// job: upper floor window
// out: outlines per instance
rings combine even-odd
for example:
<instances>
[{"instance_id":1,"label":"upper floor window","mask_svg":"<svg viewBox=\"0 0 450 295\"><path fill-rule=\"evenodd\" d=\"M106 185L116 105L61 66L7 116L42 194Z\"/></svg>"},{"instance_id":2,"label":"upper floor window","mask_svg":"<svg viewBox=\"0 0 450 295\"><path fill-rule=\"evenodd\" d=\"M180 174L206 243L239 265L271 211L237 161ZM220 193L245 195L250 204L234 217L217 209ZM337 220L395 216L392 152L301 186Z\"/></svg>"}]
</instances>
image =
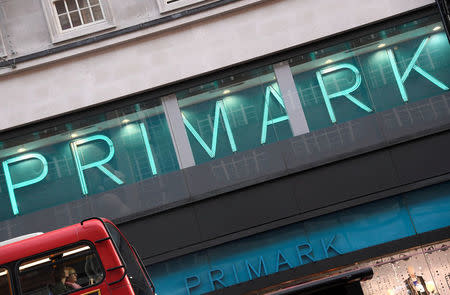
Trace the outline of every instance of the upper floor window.
<instances>
[{"instance_id":1,"label":"upper floor window","mask_svg":"<svg viewBox=\"0 0 450 295\"><path fill-rule=\"evenodd\" d=\"M48 23L52 40L55 43L108 29L114 27L113 22L113 18L109 6L108 0L41 0L44 8L45 13Z\"/></svg>"},{"instance_id":2,"label":"upper floor window","mask_svg":"<svg viewBox=\"0 0 450 295\"><path fill-rule=\"evenodd\" d=\"M101 4L99 0L57 0L53 2L57 14L60 26L62 30L65 30L100 21L104 20L104 15Z\"/></svg>"},{"instance_id":3,"label":"upper floor window","mask_svg":"<svg viewBox=\"0 0 450 295\"><path fill-rule=\"evenodd\" d=\"M203 2L205 3L214 2L218 0L157 0L158 5L161 13L167 12L178 9L188 6Z\"/></svg>"}]
</instances>

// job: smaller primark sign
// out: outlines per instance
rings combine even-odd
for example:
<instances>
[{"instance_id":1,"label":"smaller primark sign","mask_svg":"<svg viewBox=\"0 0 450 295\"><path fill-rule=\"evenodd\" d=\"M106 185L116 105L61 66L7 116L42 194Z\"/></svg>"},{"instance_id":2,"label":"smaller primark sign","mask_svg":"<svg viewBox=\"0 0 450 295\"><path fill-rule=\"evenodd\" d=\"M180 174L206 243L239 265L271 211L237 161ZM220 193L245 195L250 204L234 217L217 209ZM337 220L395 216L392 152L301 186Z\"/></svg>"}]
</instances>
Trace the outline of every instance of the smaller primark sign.
<instances>
[{"instance_id":1,"label":"smaller primark sign","mask_svg":"<svg viewBox=\"0 0 450 295\"><path fill-rule=\"evenodd\" d=\"M313 247L311 243L303 242L299 243L292 248L282 249L274 249L269 252L259 256L236 261L224 266L206 270L201 273L189 275L185 280L186 294L195 294L197 289L202 289L206 286L209 286L210 290L227 287L236 284L292 268L321 259L321 257L329 258L327 257L338 255L344 253L335 244L336 234L328 238L320 238L320 245ZM297 254L292 258L292 253Z\"/></svg>"}]
</instances>

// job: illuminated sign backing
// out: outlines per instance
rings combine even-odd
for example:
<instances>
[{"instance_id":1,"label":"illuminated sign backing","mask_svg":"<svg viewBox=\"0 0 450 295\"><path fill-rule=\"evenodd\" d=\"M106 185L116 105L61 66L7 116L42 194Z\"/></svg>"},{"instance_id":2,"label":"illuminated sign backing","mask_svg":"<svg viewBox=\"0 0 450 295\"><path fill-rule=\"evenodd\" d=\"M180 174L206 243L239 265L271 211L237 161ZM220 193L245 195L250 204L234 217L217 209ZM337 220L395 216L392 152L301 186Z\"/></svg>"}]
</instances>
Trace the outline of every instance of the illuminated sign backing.
<instances>
[{"instance_id":1,"label":"illuminated sign backing","mask_svg":"<svg viewBox=\"0 0 450 295\"><path fill-rule=\"evenodd\" d=\"M354 65L347 62L326 66L314 72L330 121L335 124L338 120L333 104L337 100L346 99L358 108L367 113L375 112L372 107L363 102L367 99L354 92L362 86L363 78L361 70ZM111 138L103 134L94 134L68 142L75 167L82 195L87 195L93 192L88 186L86 175L87 171L98 170L116 185L126 184L126 176L121 175L107 167L116 154L115 144ZM3 161L2 165L5 176L7 189L12 210L14 215L20 214L20 209L17 202L16 191L40 182L49 175L49 166L45 155L36 152L32 152L9 158ZM218 99L215 104L212 128L212 141L209 145L201 134L183 114L182 118L187 131L201 147L210 158L216 158L219 130L226 133L227 144L233 153L240 150L239 141L244 139L235 137L230 120L231 114L228 114L223 99ZM393 49L384 49L395 80L394 87L398 87L400 97L403 102L408 102L407 90L404 84L410 75L414 71L431 84L445 91L450 90L447 85L423 69L418 63L419 57L429 43L431 37L426 37L421 42L408 62L404 73L400 73L397 60ZM263 100L262 119L258 133L258 144L265 144L267 140L268 127L289 120L288 115L284 114L269 119L270 108L275 104L286 114L285 103L278 89L278 85L274 83L265 87ZM140 134L148 163L152 176L159 173L150 143L159 139L155 137L150 139L144 123L133 124ZM106 152L104 158L86 160L82 151L87 145L93 145L106 147ZM11 170L17 165L22 164L27 161L37 161L40 170L27 172L19 178ZM348 79L354 81L350 87L339 85L334 85L334 90L324 81L328 78L338 74L346 73ZM400 99L395 96L391 99Z\"/></svg>"}]
</instances>

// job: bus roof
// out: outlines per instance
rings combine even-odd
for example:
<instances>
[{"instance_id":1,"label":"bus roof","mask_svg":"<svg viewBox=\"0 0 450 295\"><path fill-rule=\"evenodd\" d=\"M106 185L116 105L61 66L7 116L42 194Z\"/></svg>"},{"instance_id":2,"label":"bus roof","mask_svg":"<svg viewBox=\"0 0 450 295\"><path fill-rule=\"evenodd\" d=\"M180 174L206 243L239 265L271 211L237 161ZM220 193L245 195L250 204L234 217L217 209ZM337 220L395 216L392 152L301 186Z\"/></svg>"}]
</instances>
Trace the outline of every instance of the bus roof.
<instances>
[{"instance_id":1,"label":"bus roof","mask_svg":"<svg viewBox=\"0 0 450 295\"><path fill-rule=\"evenodd\" d=\"M0 247L0 265L3 265L7 263L48 251L81 241L89 241L93 242L108 237L108 233L104 227L102 221L109 221L105 219L89 219L89 220L49 232L37 235L9 243Z\"/></svg>"},{"instance_id":2,"label":"bus roof","mask_svg":"<svg viewBox=\"0 0 450 295\"><path fill-rule=\"evenodd\" d=\"M5 245L9 244L22 240L26 239L39 235L43 234L43 232L36 232L38 233L33 233L25 235L24 235L7 240L3 241L0 242L0 247Z\"/></svg>"}]
</instances>

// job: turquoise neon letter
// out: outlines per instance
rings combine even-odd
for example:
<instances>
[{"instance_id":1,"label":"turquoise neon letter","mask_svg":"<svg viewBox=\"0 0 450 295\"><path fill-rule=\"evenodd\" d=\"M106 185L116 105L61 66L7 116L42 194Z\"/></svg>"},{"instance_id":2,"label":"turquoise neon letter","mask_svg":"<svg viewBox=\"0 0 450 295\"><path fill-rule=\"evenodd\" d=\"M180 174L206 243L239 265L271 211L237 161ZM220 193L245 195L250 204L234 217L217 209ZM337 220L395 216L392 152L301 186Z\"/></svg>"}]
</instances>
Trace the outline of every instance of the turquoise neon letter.
<instances>
[{"instance_id":1,"label":"turquoise neon letter","mask_svg":"<svg viewBox=\"0 0 450 295\"><path fill-rule=\"evenodd\" d=\"M268 120L268 114L270 98L270 94L272 94L281 106L285 109L285 106L281 96L272 86L268 86L267 88L266 86L265 99L262 129L261 140L261 144L264 144L266 142L267 132L267 126L270 125L278 123L289 119L288 115L281 116L277 118L270 120Z\"/></svg>"},{"instance_id":2,"label":"turquoise neon letter","mask_svg":"<svg viewBox=\"0 0 450 295\"><path fill-rule=\"evenodd\" d=\"M349 94L356 90L360 86L362 78L360 73L358 69L354 66L350 64L340 64L330 67L326 68L316 72L316 76L319 83L320 88L324 98L326 106L332 122L335 123L336 119L333 109L331 105L331 99L341 96L344 96L359 107L368 112L372 112L372 109L371 109L353 96ZM350 70L355 74L356 78L355 84L351 87L345 90L330 94L328 94L326 89L324 83L322 75L330 73L342 69L346 69Z\"/></svg>"},{"instance_id":3,"label":"turquoise neon letter","mask_svg":"<svg viewBox=\"0 0 450 295\"><path fill-rule=\"evenodd\" d=\"M82 191L84 195L88 195L88 191L83 171L91 168L96 167L110 178L119 185L123 184L123 181L121 180L111 172L103 166L113 158L114 154L114 148L113 143L110 138L103 135L96 135L74 141L70 144L80 180ZM104 141L108 144L109 148L109 153L107 157L101 160L88 164L83 165L81 162L80 157L78 153L78 146L82 145L95 140L100 140Z\"/></svg>"},{"instance_id":4,"label":"turquoise neon letter","mask_svg":"<svg viewBox=\"0 0 450 295\"><path fill-rule=\"evenodd\" d=\"M408 101L408 96L405 88L404 83L413 69L421 75L443 90L445 91L450 89L446 85L428 73L416 64L419 57L430 37L427 37L422 41L410 62L407 67L403 75L401 76L397 65L393 51L390 49L386 50L394 73L394 76L398 85L402 98L404 102Z\"/></svg>"},{"instance_id":5,"label":"turquoise neon letter","mask_svg":"<svg viewBox=\"0 0 450 295\"><path fill-rule=\"evenodd\" d=\"M41 154L35 153L28 153L23 155L12 158L7 160L2 163L7 185L10 200L14 215L20 214L19 212L15 196L14 190L20 188L36 183L40 181L45 178L48 172L48 164L46 159ZM13 163L24 161L30 159L37 159L41 161L43 168L41 173L38 177L25 181L15 184L13 184L12 178L9 169L9 165Z\"/></svg>"},{"instance_id":6,"label":"turquoise neon letter","mask_svg":"<svg viewBox=\"0 0 450 295\"><path fill-rule=\"evenodd\" d=\"M217 140L220 114L222 114L222 117L225 127L232 151L235 152L237 151L236 145L234 139L229 122L225 109L222 99L216 102L215 111L214 122L212 143L210 148L205 142L194 128L187 119L183 115L183 119L184 123L187 128L208 154L212 158L214 158L216 153Z\"/></svg>"},{"instance_id":7,"label":"turquoise neon letter","mask_svg":"<svg viewBox=\"0 0 450 295\"><path fill-rule=\"evenodd\" d=\"M157 173L156 166L153 155L150 145L149 140L145 126L143 123L140 123L141 134L142 134L146 149L148 158L150 163L151 168L153 175L156 175Z\"/></svg>"}]
</instances>

